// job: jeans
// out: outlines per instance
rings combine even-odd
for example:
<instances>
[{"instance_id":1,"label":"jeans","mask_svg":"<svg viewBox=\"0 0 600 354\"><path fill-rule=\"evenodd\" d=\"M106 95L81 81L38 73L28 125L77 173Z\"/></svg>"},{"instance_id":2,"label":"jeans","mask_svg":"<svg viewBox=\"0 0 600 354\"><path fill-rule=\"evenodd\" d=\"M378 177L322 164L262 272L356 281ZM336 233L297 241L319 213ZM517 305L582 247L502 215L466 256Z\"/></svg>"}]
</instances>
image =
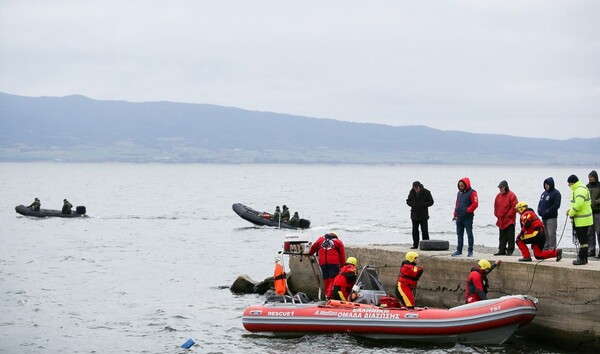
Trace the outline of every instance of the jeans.
<instances>
[{"instance_id":1,"label":"jeans","mask_svg":"<svg viewBox=\"0 0 600 354\"><path fill-rule=\"evenodd\" d=\"M472 255L474 241L472 228L473 224L473 218L464 218L456 220L456 230L458 239L457 252L462 253L463 246L464 240L464 231L466 230L468 238L468 253Z\"/></svg>"}]
</instances>

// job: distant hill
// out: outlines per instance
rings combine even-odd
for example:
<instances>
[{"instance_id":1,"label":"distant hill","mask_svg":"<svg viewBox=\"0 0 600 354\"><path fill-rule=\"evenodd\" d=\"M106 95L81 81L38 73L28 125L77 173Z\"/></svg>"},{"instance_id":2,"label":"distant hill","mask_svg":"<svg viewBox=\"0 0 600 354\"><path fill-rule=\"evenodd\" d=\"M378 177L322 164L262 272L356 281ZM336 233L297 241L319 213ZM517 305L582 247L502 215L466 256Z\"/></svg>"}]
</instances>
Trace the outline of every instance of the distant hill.
<instances>
[{"instance_id":1,"label":"distant hill","mask_svg":"<svg viewBox=\"0 0 600 354\"><path fill-rule=\"evenodd\" d=\"M559 140L514 137L505 135L475 134L456 131L442 131L423 126L409 126L399 127L377 124L355 123L233 108L213 105L164 102L133 103L121 101L99 101L77 95L64 97L26 97L0 93L0 161L38 161L51 160L74 161L114 161L147 162L153 161L235 163L356 163L363 164L386 163L493 164L589 164L596 161L600 145L600 138Z\"/></svg>"}]
</instances>

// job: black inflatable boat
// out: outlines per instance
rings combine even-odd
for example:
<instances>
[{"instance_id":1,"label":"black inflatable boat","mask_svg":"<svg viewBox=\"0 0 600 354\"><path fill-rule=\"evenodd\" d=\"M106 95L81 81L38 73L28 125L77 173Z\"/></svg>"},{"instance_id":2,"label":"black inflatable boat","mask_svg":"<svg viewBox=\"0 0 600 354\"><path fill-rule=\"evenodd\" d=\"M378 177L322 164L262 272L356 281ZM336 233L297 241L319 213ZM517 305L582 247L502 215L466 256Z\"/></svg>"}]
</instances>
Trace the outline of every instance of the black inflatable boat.
<instances>
[{"instance_id":1,"label":"black inflatable boat","mask_svg":"<svg viewBox=\"0 0 600 354\"><path fill-rule=\"evenodd\" d=\"M42 209L38 210L33 210L23 205L19 205L15 207L16 212L20 214L25 216L38 217L59 217L66 218L83 217L87 217L86 212L85 206L77 206L75 211L68 214L63 214L61 210Z\"/></svg>"},{"instance_id":2,"label":"black inflatable boat","mask_svg":"<svg viewBox=\"0 0 600 354\"><path fill-rule=\"evenodd\" d=\"M260 212L253 209L249 207L239 203L234 203L232 207L235 213L245 220L246 220L256 225L277 227L289 229L306 229L310 227L310 221L305 219L300 219L299 225L298 227L285 223L270 219L270 214L264 212Z\"/></svg>"}]
</instances>

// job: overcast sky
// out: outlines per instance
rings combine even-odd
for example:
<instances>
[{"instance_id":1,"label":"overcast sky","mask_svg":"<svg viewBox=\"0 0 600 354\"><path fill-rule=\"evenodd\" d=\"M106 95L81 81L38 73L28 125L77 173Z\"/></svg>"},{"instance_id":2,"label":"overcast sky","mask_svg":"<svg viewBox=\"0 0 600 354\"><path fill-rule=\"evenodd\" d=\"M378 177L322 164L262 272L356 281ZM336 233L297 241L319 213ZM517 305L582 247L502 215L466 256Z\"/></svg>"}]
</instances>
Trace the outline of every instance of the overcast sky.
<instances>
[{"instance_id":1,"label":"overcast sky","mask_svg":"<svg viewBox=\"0 0 600 354\"><path fill-rule=\"evenodd\" d=\"M348 121L381 123L398 126L425 125L436 129L563 139L575 137L600 137L600 1L505 0L501 1L351 1L304 0L124 1L56 1L0 0L0 92L28 96L64 96L78 93L94 99L133 101L168 101L211 104Z\"/></svg>"}]
</instances>

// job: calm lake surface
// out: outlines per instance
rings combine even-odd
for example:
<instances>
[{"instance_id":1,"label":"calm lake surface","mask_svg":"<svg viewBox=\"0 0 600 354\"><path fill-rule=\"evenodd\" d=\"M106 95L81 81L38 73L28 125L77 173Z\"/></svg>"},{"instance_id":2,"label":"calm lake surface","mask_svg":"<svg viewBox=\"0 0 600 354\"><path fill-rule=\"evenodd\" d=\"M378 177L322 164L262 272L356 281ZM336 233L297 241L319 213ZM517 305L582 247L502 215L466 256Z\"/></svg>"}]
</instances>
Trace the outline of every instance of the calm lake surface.
<instances>
[{"instance_id":1,"label":"calm lake surface","mask_svg":"<svg viewBox=\"0 0 600 354\"><path fill-rule=\"evenodd\" d=\"M347 245L411 243L409 209L405 201L414 180L420 180L432 193L436 203L430 210L431 237L456 243L452 214L458 179L469 176L481 199L475 218L475 244L497 246L497 231L493 214L493 203L499 181L505 178L519 198L536 206L545 177L553 176L563 196L562 216L568 202L567 177L573 173L584 179L592 168L548 167L428 166L216 165L17 163L0 163L0 353L6 353L295 353L533 353L561 352L555 349L527 343L517 335L503 346L472 347L460 345L425 346L408 343L381 343L365 341L346 335L312 335L291 339L252 335L243 329L241 317L244 307L264 301L259 295L233 296L228 288L239 275L246 274L258 281L272 275L274 258L287 231L256 227L238 217L231 209L232 203L241 202L258 210L273 211L275 206L286 204L312 222L313 228L304 233L313 239L333 229ZM29 205L35 196L41 199L42 208L60 209L65 197L75 206L85 204L90 217L79 219L37 219L20 216L13 209L18 204ZM198 343L189 350L178 347L190 337ZM570 235L561 244L572 247Z\"/></svg>"}]
</instances>

